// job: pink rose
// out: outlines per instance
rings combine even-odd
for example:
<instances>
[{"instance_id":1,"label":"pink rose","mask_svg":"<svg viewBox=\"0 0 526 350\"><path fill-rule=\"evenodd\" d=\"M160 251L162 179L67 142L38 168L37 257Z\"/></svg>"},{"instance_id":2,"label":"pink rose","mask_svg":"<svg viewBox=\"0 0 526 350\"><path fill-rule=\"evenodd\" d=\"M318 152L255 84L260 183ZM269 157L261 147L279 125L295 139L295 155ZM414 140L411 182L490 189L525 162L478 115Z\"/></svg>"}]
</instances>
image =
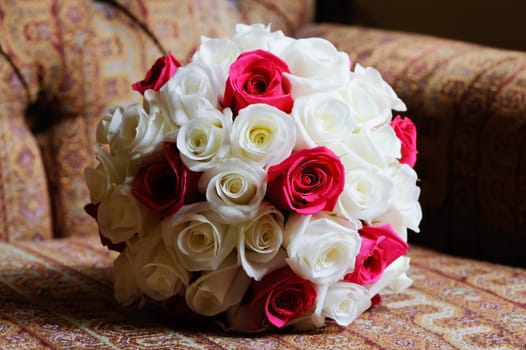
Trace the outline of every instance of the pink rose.
<instances>
[{"instance_id":1,"label":"pink rose","mask_svg":"<svg viewBox=\"0 0 526 350\"><path fill-rule=\"evenodd\" d=\"M132 89L139 92L143 95L146 90L151 89L157 92L175 73L181 65L173 55L169 51L167 56L162 56L157 59L151 68L146 74L144 79L133 84L132 85Z\"/></svg>"},{"instance_id":2,"label":"pink rose","mask_svg":"<svg viewBox=\"0 0 526 350\"><path fill-rule=\"evenodd\" d=\"M222 102L224 107L230 107L235 115L243 108L250 104L261 103L271 105L287 113L291 112L293 104L293 99L290 93L290 83L282 74L290 71L286 63L278 57L269 52L261 50L256 50L241 54L238 58L231 66L229 72L229 76L226 82L224 98Z\"/></svg>"},{"instance_id":3,"label":"pink rose","mask_svg":"<svg viewBox=\"0 0 526 350\"><path fill-rule=\"evenodd\" d=\"M400 238L398 234L392 229L390 225L385 225L381 226L364 226L359 231L362 241L359 253L355 261L355 268L353 272L345 276L344 281L360 284L368 284L376 282L381 276L385 268L391 264L397 258L406 254L408 248L408 244Z\"/></svg>"},{"instance_id":4,"label":"pink rose","mask_svg":"<svg viewBox=\"0 0 526 350\"><path fill-rule=\"evenodd\" d=\"M324 210L332 211L339 196L343 191L345 183L344 167L339 158L326 147L321 146L313 148L301 150L292 154L282 162L269 168L267 176L267 199L280 209L291 211L305 215L314 214Z\"/></svg>"},{"instance_id":5,"label":"pink rose","mask_svg":"<svg viewBox=\"0 0 526 350\"><path fill-rule=\"evenodd\" d=\"M311 282L301 278L294 273L289 267L285 267L268 274L259 281L254 282L251 286L249 304L263 302L266 317L271 324L279 328L285 326L292 320L303 315L313 307L317 296L316 290Z\"/></svg>"},{"instance_id":6,"label":"pink rose","mask_svg":"<svg viewBox=\"0 0 526 350\"><path fill-rule=\"evenodd\" d=\"M396 116L392 121L391 124L397 136L401 141L402 145L401 150L401 155L400 162L404 164L408 164L410 167L414 167L417 157L417 131L415 126L413 122L407 117L402 119L400 116Z\"/></svg>"},{"instance_id":7,"label":"pink rose","mask_svg":"<svg viewBox=\"0 0 526 350\"><path fill-rule=\"evenodd\" d=\"M147 165L140 169L132 185L132 193L143 205L165 217L172 215L184 204L190 204L201 200L202 195L197 191L197 183L201 174L190 171L183 163L175 143L164 143L165 156L165 160Z\"/></svg>"}]
</instances>

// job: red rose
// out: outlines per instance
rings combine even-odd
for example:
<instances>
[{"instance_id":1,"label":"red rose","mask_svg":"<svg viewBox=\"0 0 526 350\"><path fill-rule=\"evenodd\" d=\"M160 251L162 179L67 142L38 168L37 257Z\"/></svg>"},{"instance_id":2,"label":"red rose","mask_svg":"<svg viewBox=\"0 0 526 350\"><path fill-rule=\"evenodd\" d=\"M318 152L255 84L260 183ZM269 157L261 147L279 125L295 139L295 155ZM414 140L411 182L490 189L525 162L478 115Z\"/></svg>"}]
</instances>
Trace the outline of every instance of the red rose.
<instances>
[{"instance_id":1,"label":"red rose","mask_svg":"<svg viewBox=\"0 0 526 350\"><path fill-rule=\"evenodd\" d=\"M397 136L401 141L402 145L401 150L401 155L400 162L404 164L408 164L410 167L414 167L417 159L417 132L416 127L412 121L408 117L402 118L399 116L397 116L392 120L391 124Z\"/></svg>"},{"instance_id":2,"label":"red rose","mask_svg":"<svg viewBox=\"0 0 526 350\"><path fill-rule=\"evenodd\" d=\"M292 154L281 163L270 167L267 176L267 199L279 208L306 215L313 214L325 210L329 211L333 210L337 200L344 188L345 182L344 166L336 155L326 147L316 147L309 149L304 149Z\"/></svg>"},{"instance_id":3,"label":"red rose","mask_svg":"<svg viewBox=\"0 0 526 350\"><path fill-rule=\"evenodd\" d=\"M239 110L251 104L260 103L271 105L287 113L291 112L293 104L293 99L290 93L290 86L289 82L282 74L290 72L286 63L278 57L269 52L261 50L256 50L241 54L238 58L231 66L229 72L229 76L226 83L223 104L226 107L230 107L236 116Z\"/></svg>"},{"instance_id":4,"label":"red rose","mask_svg":"<svg viewBox=\"0 0 526 350\"><path fill-rule=\"evenodd\" d=\"M263 302L266 316L270 323L276 327L280 328L286 325L292 320L303 315L313 307L317 296L316 290L311 282L301 278L294 273L289 267L285 267L268 274L259 281L255 282L251 285L249 303Z\"/></svg>"},{"instance_id":5,"label":"red rose","mask_svg":"<svg viewBox=\"0 0 526 350\"><path fill-rule=\"evenodd\" d=\"M408 248L408 244L400 238L398 234L392 229L390 225L384 225L382 226L364 226L359 231L362 241L359 253L355 261L355 268L353 272L345 276L344 280L350 282L360 284L368 284L376 282L381 276L385 268L391 264L397 258L406 254Z\"/></svg>"},{"instance_id":6,"label":"red rose","mask_svg":"<svg viewBox=\"0 0 526 350\"><path fill-rule=\"evenodd\" d=\"M200 200L202 195L197 191L197 184L200 174L190 171L183 163L179 155L179 151L174 143L164 143L165 157L165 161L158 162L147 165L140 169L132 185L132 193L143 205L165 217L169 216L176 212L183 204L188 204L196 202Z\"/></svg>"},{"instance_id":7,"label":"red rose","mask_svg":"<svg viewBox=\"0 0 526 350\"><path fill-rule=\"evenodd\" d=\"M167 56L162 56L157 59L151 68L146 74L144 79L133 84L132 85L132 89L141 93L143 95L146 90L151 89L157 91L174 75L177 70L181 65L173 55L169 52Z\"/></svg>"}]
</instances>

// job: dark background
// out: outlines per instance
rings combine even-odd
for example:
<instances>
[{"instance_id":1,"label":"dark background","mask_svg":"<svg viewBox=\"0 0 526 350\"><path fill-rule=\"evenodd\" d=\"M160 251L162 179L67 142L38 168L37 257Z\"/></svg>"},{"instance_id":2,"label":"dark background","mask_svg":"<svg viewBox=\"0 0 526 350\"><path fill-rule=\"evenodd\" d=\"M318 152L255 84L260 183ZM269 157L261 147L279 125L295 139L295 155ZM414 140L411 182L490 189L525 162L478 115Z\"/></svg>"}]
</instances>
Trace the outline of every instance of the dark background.
<instances>
[{"instance_id":1,"label":"dark background","mask_svg":"<svg viewBox=\"0 0 526 350\"><path fill-rule=\"evenodd\" d=\"M317 22L331 22L360 25L376 28L414 32L467 41L500 48L526 51L526 1L521 0L378 0L317 0L316 18Z\"/></svg>"}]
</instances>

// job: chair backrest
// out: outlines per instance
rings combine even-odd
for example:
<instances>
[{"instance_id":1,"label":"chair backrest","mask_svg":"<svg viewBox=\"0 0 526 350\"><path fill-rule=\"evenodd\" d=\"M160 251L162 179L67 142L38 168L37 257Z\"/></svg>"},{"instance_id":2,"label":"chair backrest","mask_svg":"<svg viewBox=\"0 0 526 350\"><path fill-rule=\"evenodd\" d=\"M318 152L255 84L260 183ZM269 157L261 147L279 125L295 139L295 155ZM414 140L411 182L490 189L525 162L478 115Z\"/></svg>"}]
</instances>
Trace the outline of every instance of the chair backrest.
<instances>
[{"instance_id":1,"label":"chair backrest","mask_svg":"<svg viewBox=\"0 0 526 350\"><path fill-rule=\"evenodd\" d=\"M95 129L106 108L139 101L139 95L130 89L131 83L143 78L145 72L163 51L170 51L183 63L188 61L198 44L201 35L218 36L229 34L238 22L255 22L272 23L272 29L281 29L291 35L302 24L312 20L314 0L293 1L163 0L142 1L138 0L69 0L57 2L0 1L0 158L0 240L45 239L60 236L95 234L96 230L95 222L85 214L83 208L88 201L88 194L83 175L84 168L94 163Z\"/></svg>"}]
</instances>

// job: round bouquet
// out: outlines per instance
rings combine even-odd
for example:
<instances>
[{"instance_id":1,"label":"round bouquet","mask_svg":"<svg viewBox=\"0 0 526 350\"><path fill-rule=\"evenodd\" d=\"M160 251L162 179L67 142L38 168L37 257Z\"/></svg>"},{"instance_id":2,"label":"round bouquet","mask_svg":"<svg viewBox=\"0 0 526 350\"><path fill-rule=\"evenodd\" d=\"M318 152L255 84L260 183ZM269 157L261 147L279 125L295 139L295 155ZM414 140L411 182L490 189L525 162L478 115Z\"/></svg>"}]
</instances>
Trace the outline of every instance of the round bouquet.
<instances>
[{"instance_id":1,"label":"round bouquet","mask_svg":"<svg viewBox=\"0 0 526 350\"><path fill-rule=\"evenodd\" d=\"M97 165L84 171L92 202L85 208L96 219L103 244L120 253L114 263L116 301L125 305L155 302L173 313L211 317L229 331L259 331L292 326L300 329L323 326L327 318L345 326L380 300L380 291L400 291L408 287L407 229L418 231L421 214L416 172L412 169L416 159L416 130L409 118L393 117L393 110L404 111L406 107L376 69L353 65L348 55L323 38L294 39L261 25L238 25L230 38L203 38L190 63L182 67L171 54L158 58L143 80L132 85L142 96L143 103L114 109L101 120L97 129Z\"/></svg>"}]
</instances>

